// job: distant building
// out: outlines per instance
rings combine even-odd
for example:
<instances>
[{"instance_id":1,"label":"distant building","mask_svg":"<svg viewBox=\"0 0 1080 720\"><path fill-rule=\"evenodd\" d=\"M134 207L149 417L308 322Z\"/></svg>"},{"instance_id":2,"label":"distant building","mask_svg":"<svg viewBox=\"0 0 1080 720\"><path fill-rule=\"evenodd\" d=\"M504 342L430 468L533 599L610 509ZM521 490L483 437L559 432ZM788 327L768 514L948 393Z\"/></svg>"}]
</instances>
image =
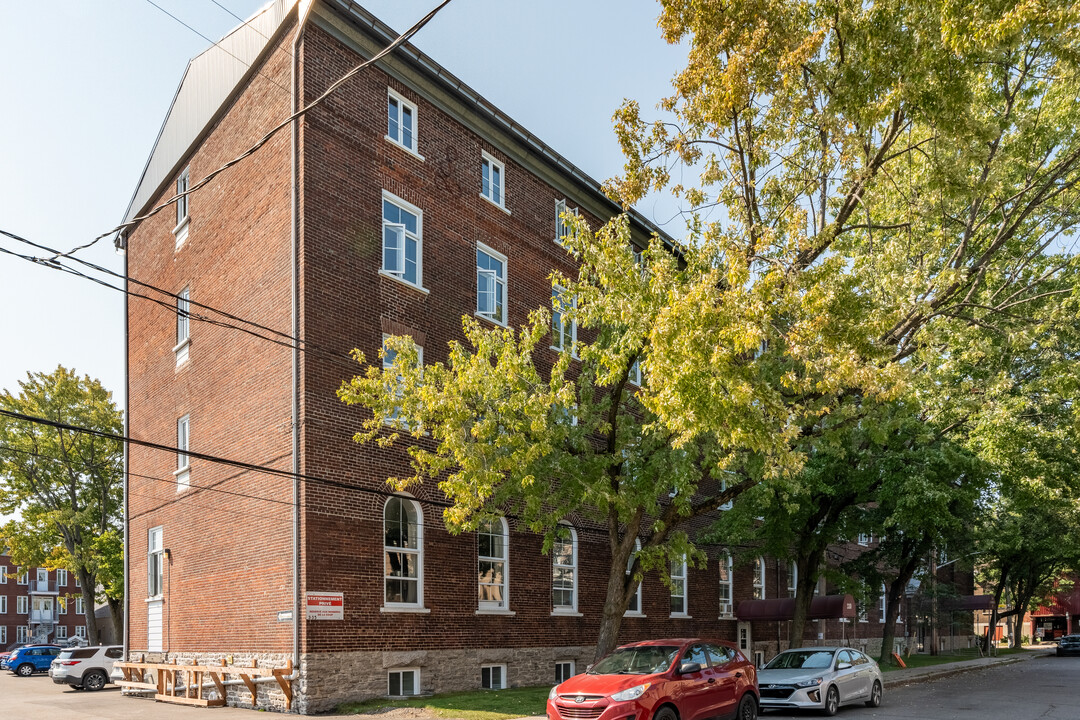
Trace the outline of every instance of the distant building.
<instances>
[{"instance_id":1,"label":"distant building","mask_svg":"<svg viewBox=\"0 0 1080 720\"><path fill-rule=\"evenodd\" d=\"M85 608L77 578L63 569L50 571L46 568L18 568L4 553L0 558L0 648L5 649L17 643L53 643L65 645L75 638L87 639Z\"/></svg>"}]
</instances>

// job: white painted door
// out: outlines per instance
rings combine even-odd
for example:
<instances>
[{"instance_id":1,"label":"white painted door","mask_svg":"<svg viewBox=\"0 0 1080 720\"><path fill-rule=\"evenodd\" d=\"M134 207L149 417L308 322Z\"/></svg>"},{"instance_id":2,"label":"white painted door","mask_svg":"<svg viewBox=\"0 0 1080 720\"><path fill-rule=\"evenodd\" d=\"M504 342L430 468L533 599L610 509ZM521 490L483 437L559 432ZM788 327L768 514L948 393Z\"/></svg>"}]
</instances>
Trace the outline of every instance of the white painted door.
<instances>
[{"instance_id":1,"label":"white painted door","mask_svg":"<svg viewBox=\"0 0 1080 720\"><path fill-rule=\"evenodd\" d=\"M148 644L147 648L149 652L161 652L163 648L162 639L162 600L157 600L147 603L148 615Z\"/></svg>"}]
</instances>

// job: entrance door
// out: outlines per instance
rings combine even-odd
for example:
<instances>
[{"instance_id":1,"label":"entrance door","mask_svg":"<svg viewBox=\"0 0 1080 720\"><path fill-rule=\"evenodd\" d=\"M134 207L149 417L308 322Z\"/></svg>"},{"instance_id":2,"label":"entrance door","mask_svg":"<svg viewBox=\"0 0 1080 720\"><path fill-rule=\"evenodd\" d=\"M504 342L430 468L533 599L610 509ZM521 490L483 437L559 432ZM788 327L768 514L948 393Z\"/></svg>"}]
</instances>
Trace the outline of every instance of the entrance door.
<instances>
[{"instance_id":1,"label":"entrance door","mask_svg":"<svg viewBox=\"0 0 1080 720\"><path fill-rule=\"evenodd\" d=\"M48 581L48 568L37 568L36 573L36 592L49 592Z\"/></svg>"}]
</instances>

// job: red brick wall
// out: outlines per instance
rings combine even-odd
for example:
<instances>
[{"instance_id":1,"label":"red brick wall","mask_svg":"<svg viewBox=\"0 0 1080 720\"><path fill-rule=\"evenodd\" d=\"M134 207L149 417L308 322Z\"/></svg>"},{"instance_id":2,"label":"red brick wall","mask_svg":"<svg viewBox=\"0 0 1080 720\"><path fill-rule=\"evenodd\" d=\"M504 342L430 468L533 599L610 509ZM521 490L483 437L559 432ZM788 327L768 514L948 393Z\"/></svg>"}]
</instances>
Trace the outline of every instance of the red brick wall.
<instances>
[{"instance_id":1,"label":"red brick wall","mask_svg":"<svg viewBox=\"0 0 1080 720\"><path fill-rule=\"evenodd\" d=\"M164 545L172 552L166 573L163 643L168 650L287 651L291 646L291 624L276 622L276 611L291 608L291 506L263 499L291 502L291 480L192 459L189 491L178 493L173 482L176 459L173 453L130 447L130 637L132 650L146 650L147 540L149 528L164 526ZM190 450L288 470L291 466L291 350L235 330L191 320L189 362L177 369L174 353L176 319L173 310L136 298L129 298L129 418L132 437L175 446L177 418L190 413ZM290 332L290 274L289 133L279 133L259 151L190 196L190 231L184 246L175 250L173 207L141 223L128 238L129 275L176 293L189 285L192 299L284 332ZM286 32L283 51L274 52L188 160L192 185L249 147L289 113L290 59ZM175 176L154 202L163 202L175 192Z\"/></svg>"}]
</instances>

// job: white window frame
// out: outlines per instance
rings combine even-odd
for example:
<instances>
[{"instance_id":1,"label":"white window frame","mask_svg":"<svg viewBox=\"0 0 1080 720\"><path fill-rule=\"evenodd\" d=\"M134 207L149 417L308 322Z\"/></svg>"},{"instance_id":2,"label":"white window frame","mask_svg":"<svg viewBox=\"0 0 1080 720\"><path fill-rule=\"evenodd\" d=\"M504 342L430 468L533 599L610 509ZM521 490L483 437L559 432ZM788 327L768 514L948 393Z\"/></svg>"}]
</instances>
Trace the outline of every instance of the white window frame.
<instances>
[{"instance_id":1,"label":"white window frame","mask_svg":"<svg viewBox=\"0 0 1080 720\"><path fill-rule=\"evenodd\" d=\"M57 571L57 587L67 586L68 581L68 571L60 567Z\"/></svg>"},{"instance_id":2,"label":"white window frame","mask_svg":"<svg viewBox=\"0 0 1080 720\"><path fill-rule=\"evenodd\" d=\"M574 660L557 660L555 663L555 685L563 682L576 674L576 664ZM568 675L566 672L560 673L560 670L565 669L568 665ZM562 674L561 680L560 678L560 674Z\"/></svg>"},{"instance_id":3,"label":"white window frame","mask_svg":"<svg viewBox=\"0 0 1080 720\"><path fill-rule=\"evenodd\" d=\"M190 340L190 287L185 287L177 294L176 305L177 324L176 329L176 343L173 349L177 367L181 366L188 360Z\"/></svg>"},{"instance_id":4,"label":"white window frame","mask_svg":"<svg viewBox=\"0 0 1080 720\"><path fill-rule=\"evenodd\" d=\"M393 362L396 357L396 351L391 351L387 346L387 340L393 336L385 333L382 336L382 368L385 373L394 372L394 366ZM400 406L396 406L392 414L384 419L384 423L393 427L408 428L399 416L401 410ZM417 354L417 362L421 367L423 364L423 347L414 342L414 347ZM395 373L398 383L403 379L400 373Z\"/></svg>"},{"instance_id":5,"label":"white window frame","mask_svg":"<svg viewBox=\"0 0 1080 720\"><path fill-rule=\"evenodd\" d=\"M0 565L0 584L8 584L7 565Z\"/></svg>"},{"instance_id":6,"label":"white window frame","mask_svg":"<svg viewBox=\"0 0 1080 720\"><path fill-rule=\"evenodd\" d=\"M787 589L789 598L795 598L796 596L798 584L798 567L796 561L790 561L788 569L788 582Z\"/></svg>"},{"instance_id":7,"label":"white window frame","mask_svg":"<svg viewBox=\"0 0 1080 720\"><path fill-rule=\"evenodd\" d=\"M733 501L729 501L719 506L719 511L727 511L732 509L733 505ZM726 479L721 479L720 492L722 493L727 490L727 483Z\"/></svg>"},{"instance_id":8,"label":"white window frame","mask_svg":"<svg viewBox=\"0 0 1080 720\"><path fill-rule=\"evenodd\" d=\"M7 625L0 625L0 646L6 646L8 641L7 636Z\"/></svg>"},{"instance_id":9,"label":"white window frame","mask_svg":"<svg viewBox=\"0 0 1080 720\"><path fill-rule=\"evenodd\" d=\"M158 599L163 597L164 591L165 560L163 534L163 525L148 529L147 572L147 599Z\"/></svg>"},{"instance_id":10,"label":"white window frame","mask_svg":"<svg viewBox=\"0 0 1080 720\"><path fill-rule=\"evenodd\" d=\"M387 202L415 216L417 220L416 233L410 233L405 224L387 222L382 204L380 204L380 213L382 217L382 232L380 236L380 274L426 294L428 290L423 287L423 210L388 191L382 190L381 203ZM406 239L414 239L416 246L416 281L412 282L405 277L406 255L407 246ZM401 262L394 267L387 267L387 230L397 234L401 241L397 251Z\"/></svg>"},{"instance_id":11,"label":"white window frame","mask_svg":"<svg viewBox=\"0 0 1080 720\"><path fill-rule=\"evenodd\" d=\"M881 593L879 603L879 623L884 624L886 620L887 608L887 586L882 582Z\"/></svg>"},{"instance_id":12,"label":"white window frame","mask_svg":"<svg viewBox=\"0 0 1080 720\"><path fill-rule=\"evenodd\" d=\"M182 492L190 487L190 414L186 414L177 419L177 468L174 472L177 492Z\"/></svg>"},{"instance_id":13,"label":"white window frame","mask_svg":"<svg viewBox=\"0 0 1080 720\"><path fill-rule=\"evenodd\" d=\"M552 549L552 615L581 615L578 611L578 598L579 576L578 560L579 554L578 538L575 527L567 523L559 523L560 528L565 528L568 532L571 545L571 564L564 564L557 562L558 556L554 551L554 543ZM570 589L571 597L571 604L556 605L554 596L555 586L555 574L557 570L570 571L572 580ZM565 540L556 539L556 542L565 542ZM562 591L568 588L557 588Z\"/></svg>"},{"instance_id":14,"label":"white window frame","mask_svg":"<svg viewBox=\"0 0 1080 720\"><path fill-rule=\"evenodd\" d=\"M766 566L764 557L760 556L754 561L753 594L753 599L766 599Z\"/></svg>"},{"instance_id":15,"label":"white window frame","mask_svg":"<svg viewBox=\"0 0 1080 720\"><path fill-rule=\"evenodd\" d=\"M643 379L641 358L637 357L631 366L628 371L628 382L639 387L643 387Z\"/></svg>"},{"instance_id":16,"label":"white window frame","mask_svg":"<svg viewBox=\"0 0 1080 720\"><path fill-rule=\"evenodd\" d=\"M17 595L16 610L16 614L23 615L28 615L30 610L29 595Z\"/></svg>"},{"instance_id":17,"label":"white window frame","mask_svg":"<svg viewBox=\"0 0 1080 720\"><path fill-rule=\"evenodd\" d=\"M856 600L856 607L857 621L860 623L868 623L868 610L866 602L862 600Z\"/></svg>"},{"instance_id":18,"label":"white window frame","mask_svg":"<svg viewBox=\"0 0 1080 720\"><path fill-rule=\"evenodd\" d=\"M506 664L485 664L481 666L481 689L500 690L508 688L507 679L507 668ZM493 687L492 678L492 670L498 670L500 677L500 683L498 687ZM483 678L485 669L488 671L488 685L485 687Z\"/></svg>"},{"instance_id":19,"label":"white window frame","mask_svg":"<svg viewBox=\"0 0 1080 720\"><path fill-rule=\"evenodd\" d=\"M867 546L871 543L872 535L865 533L859 533L857 537L857 544L861 546Z\"/></svg>"},{"instance_id":20,"label":"white window frame","mask_svg":"<svg viewBox=\"0 0 1080 720\"><path fill-rule=\"evenodd\" d=\"M0 595L0 615L6 615L8 612L8 600L6 595Z\"/></svg>"},{"instance_id":21,"label":"white window frame","mask_svg":"<svg viewBox=\"0 0 1080 720\"><path fill-rule=\"evenodd\" d=\"M80 595L75 598L75 615L85 615L85 603L84 598Z\"/></svg>"},{"instance_id":22,"label":"white window frame","mask_svg":"<svg viewBox=\"0 0 1080 720\"><path fill-rule=\"evenodd\" d=\"M509 540L508 525L505 518L500 517L495 519L489 527L496 530L496 532L485 532L485 527L481 526L477 532L478 550L477 554L478 562L478 588L486 585L501 588L501 601L478 600L478 612L504 612L509 610L509 599L508 595L509 579ZM503 555L500 557L492 555L480 555L480 538L482 534L501 537ZM484 561L495 563L502 563L501 583L488 582L484 584L479 569L479 564Z\"/></svg>"},{"instance_id":23,"label":"white window frame","mask_svg":"<svg viewBox=\"0 0 1080 720\"><path fill-rule=\"evenodd\" d=\"M387 697L411 697L421 694L420 681L420 668L416 667L408 667L406 668L395 668L388 670L387 681ZM391 695L391 689L390 684L392 675L399 674L398 685L399 683L399 689L403 689L402 676L406 673L413 673L413 687L415 692L411 695Z\"/></svg>"},{"instance_id":24,"label":"white window frame","mask_svg":"<svg viewBox=\"0 0 1080 720\"><path fill-rule=\"evenodd\" d=\"M67 606L66 595L64 601L57 603L58 607L58 615L67 615Z\"/></svg>"},{"instance_id":25,"label":"white window frame","mask_svg":"<svg viewBox=\"0 0 1080 720\"><path fill-rule=\"evenodd\" d=\"M567 293L566 289L558 285L552 285L552 349L562 353L569 349L576 356L577 332L577 325L576 318L571 320L569 329L566 328L565 311L560 308L576 308L577 303L576 298L572 298L568 301L563 298ZM570 344L570 348L565 347L568 340Z\"/></svg>"},{"instance_id":26,"label":"white window frame","mask_svg":"<svg viewBox=\"0 0 1080 720\"><path fill-rule=\"evenodd\" d=\"M16 627L16 642L21 643L25 643L29 641L29 627L25 625L20 625Z\"/></svg>"},{"instance_id":27,"label":"white window frame","mask_svg":"<svg viewBox=\"0 0 1080 720\"><path fill-rule=\"evenodd\" d=\"M505 165L488 152L482 150L481 169L481 184L480 197L486 200L508 214L512 214L506 206L506 178ZM485 194L484 175L486 169L488 176L488 183L487 188L490 194ZM495 171L497 171L499 180L497 184L493 180Z\"/></svg>"},{"instance_id":28,"label":"white window frame","mask_svg":"<svg viewBox=\"0 0 1080 720\"><path fill-rule=\"evenodd\" d=\"M424 160L418 151L418 109L416 104L410 101L388 86L387 91L387 106L388 110L387 117L388 124L385 139L405 150L419 159ZM412 115L411 144L406 144L402 120L403 115L402 108L410 109ZM397 111L398 137L391 136L389 111L391 102L397 102Z\"/></svg>"},{"instance_id":29,"label":"white window frame","mask_svg":"<svg viewBox=\"0 0 1080 720\"><path fill-rule=\"evenodd\" d=\"M67 636L68 629L66 625L56 625L56 639L60 640L63 639L67 639L68 635Z\"/></svg>"},{"instance_id":30,"label":"white window frame","mask_svg":"<svg viewBox=\"0 0 1080 720\"><path fill-rule=\"evenodd\" d=\"M17 570L17 584L21 586L29 586L29 570L19 567Z\"/></svg>"},{"instance_id":31,"label":"white window frame","mask_svg":"<svg viewBox=\"0 0 1080 720\"><path fill-rule=\"evenodd\" d=\"M682 559L671 563L670 580L671 578L671 611L670 616L674 618L686 618L690 617L688 611L688 581L687 560L684 556ZM681 598L681 610L676 610L674 605L676 598ZM682 592L677 594L677 587Z\"/></svg>"},{"instance_id":32,"label":"white window frame","mask_svg":"<svg viewBox=\"0 0 1080 720\"><path fill-rule=\"evenodd\" d=\"M189 212L190 208L190 195L181 193L188 193L190 186L190 167L186 166L176 179L176 195L180 196L176 202L176 225L173 231L175 238L175 247L178 251L187 239L190 220Z\"/></svg>"},{"instance_id":33,"label":"white window frame","mask_svg":"<svg viewBox=\"0 0 1080 720\"><path fill-rule=\"evenodd\" d=\"M87 630L86 625L76 625L75 628L75 636L79 638L86 639L87 635Z\"/></svg>"},{"instance_id":34,"label":"white window frame","mask_svg":"<svg viewBox=\"0 0 1080 720\"><path fill-rule=\"evenodd\" d=\"M642 609L642 593L643 581L638 583L631 604L629 604L624 616L629 617L644 617ZM629 576L631 567L641 549L641 542L639 538L635 538L635 548L628 559L627 566L626 575Z\"/></svg>"},{"instance_id":35,"label":"white window frame","mask_svg":"<svg viewBox=\"0 0 1080 720\"><path fill-rule=\"evenodd\" d=\"M382 595L383 599L382 612L428 612L424 605L424 541L423 534L424 524L422 506L413 498L406 495L394 495L387 499L382 512L384 545L382 554L383 578ZM416 518L415 526L416 538L415 547L405 547L398 545L390 545L386 543L387 534L386 515L389 504L395 500L406 504L412 508ZM416 602L393 601L387 600L388 582L401 580L416 581ZM390 563L389 557L391 553L415 557L417 570L416 577L398 576L386 573Z\"/></svg>"},{"instance_id":36,"label":"white window frame","mask_svg":"<svg viewBox=\"0 0 1080 720\"><path fill-rule=\"evenodd\" d=\"M486 255L494 261L501 263L501 274L487 268L481 268L477 259L476 309L475 314L480 317L494 323L506 327L508 322L508 299L507 288L508 260L507 256L480 242L476 242L476 253ZM491 311L485 313L483 299L484 295L490 295ZM481 291L481 278L487 278L491 288L489 292ZM501 290L502 302L501 309L498 304L499 289Z\"/></svg>"},{"instance_id":37,"label":"white window frame","mask_svg":"<svg viewBox=\"0 0 1080 720\"><path fill-rule=\"evenodd\" d=\"M569 234L569 230L568 225L562 215L569 214L576 217L580 214L578 208L568 208L567 203L565 199L560 199L555 201L555 235L554 242L561 246L564 244L565 239Z\"/></svg>"},{"instance_id":38,"label":"white window frame","mask_svg":"<svg viewBox=\"0 0 1080 720\"><path fill-rule=\"evenodd\" d=\"M729 619L734 617L734 566L733 559L729 553L723 553L719 559L719 564L721 571L719 574L719 586L720 590L719 597L719 618L724 619ZM722 590L726 587L727 591L727 599L725 603ZM726 568L727 581L724 580L724 569Z\"/></svg>"}]
</instances>

